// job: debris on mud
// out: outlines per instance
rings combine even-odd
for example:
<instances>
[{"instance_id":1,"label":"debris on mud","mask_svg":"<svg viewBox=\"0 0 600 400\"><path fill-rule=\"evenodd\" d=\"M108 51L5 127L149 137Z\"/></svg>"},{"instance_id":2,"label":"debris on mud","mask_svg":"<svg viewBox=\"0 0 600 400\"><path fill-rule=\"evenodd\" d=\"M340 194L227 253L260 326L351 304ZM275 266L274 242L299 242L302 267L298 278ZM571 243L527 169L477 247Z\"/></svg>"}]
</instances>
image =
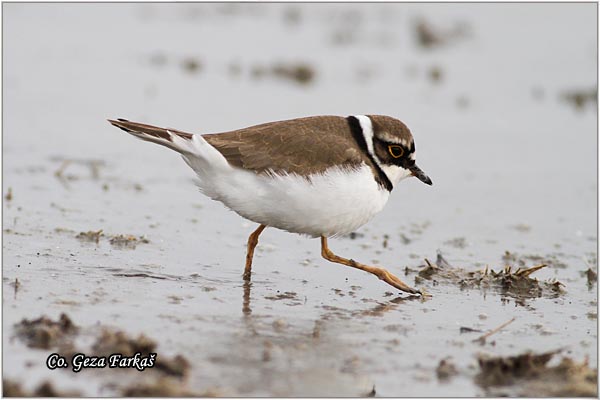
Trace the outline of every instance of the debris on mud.
<instances>
[{"instance_id":1,"label":"debris on mud","mask_svg":"<svg viewBox=\"0 0 600 400\"><path fill-rule=\"evenodd\" d=\"M178 377L182 377L186 376L191 366L188 360L184 357L180 355L177 355L171 359L158 356L156 362L155 368L165 374Z\"/></svg>"},{"instance_id":2,"label":"debris on mud","mask_svg":"<svg viewBox=\"0 0 600 400\"><path fill-rule=\"evenodd\" d=\"M22 389L20 384L12 380L8 379L3 379L3 397L27 397Z\"/></svg>"},{"instance_id":3,"label":"debris on mud","mask_svg":"<svg viewBox=\"0 0 600 400\"><path fill-rule=\"evenodd\" d=\"M511 226L511 228L519 232L526 233L530 232L532 228L530 227L532 226L525 224L521 223L519 224L518 224Z\"/></svg>"},{"instance_id":4,"label":"debris on mud","mask_svg":"<svg viewBox=\"0 0 600 400\"><path fill-rule=\"evenodd\" d=\"M467 333L483 332L479 329L469 327L461 326L459 329L460 334Z\"/></svg>"},{"instance_id":5,"label":"debris on mud","mask_svg":"<svg viewBox=\"0 0 600 400\"><path fill-rule=\"evenodd\" d=\"M193 74L201 71L202 67L202 63L198 60L194 58L190 57L186 58L182 61L182 68L188 73Z\"/></svg>"},{"instance_id":6,"label":"debris on mud","mask_svg":"<svg viewBox=\"0 0 600 400\"><path fill-rule=\"evenodd\" d=\"M559 268L568 268L567 264L559 260L557 254L550 254L545 256L533 254L524 254L520 255L513 252L506 251L502 257L502 261L508 265L523 267L532 263L541 264L545 264L550 267Z\"/></svg>"},{"instance_id":7,"label":"debris on mud","mask_svg":"<svg viewBox=\"0 0 600 400\"><path fill-rule=\"evenodd\" d=\"M523 269L519 268L513 272L512 267L508 266L498 272L491 270L485 270L482 276L475 276L469 279L462 281L461 285L465 286L476 285L480 287L496 287L501 289L502 293L520 298L532 298L545 296L554 297L564 293L563 284L557 280L539 281L534 278L530 278L530 275L536 271L548 265L542 264L531 268Z\"/></svg>"},{"instance_id":8,"label":"debris on mud","mask_svg":"<svg viewBox=\"0 0 600 400\"><path fill-rule=\"evenodd\" d=\"M462 237L459 237L451 239L445 241L444 244L457 248L462 249L466 248L468 245L466 238Z\"/></svg>"},{"instance_id":9,"label":"debris on mud","mask_svg":"<svg viewBox=\"0 0 600 400\"><path fill-rule=\"evenodd\" d=\"M448 359L442 359L439 363L436 369L436 374L439 381L445 381L449 380L452 376L458 375L458 371L455 365Z\"/></svg>"},{"instance_id":10,"label":"debris on mud","mask_svg":"<svg viewBox=\"0 0 600 400\"><path fill-rule=\"evenodd\" d=\"M21 285L20 280L19 282L18 278L15 278L14 283L13 281L10 285L14 288L14 298L16 299L18 291Z\"/></svg>"},{"instance_id":11,"label":"debris on mud","mask_svg":"<svg viewBox=\"0 0 600 400\"><path fill-rule=\"evenodd\" d=\"M491 357L483 355L478 356L480 371L475 378L475 382L486 390L486 395L497 397L502 396L548 397L597 397L597 369L589 369L587 360L581 363L577 363L565 356L558 365L550 367L546 365L560 350L540 354L524 353L516 356L502 357Z\"/></svg>"},{"instance_id":12,"label":"debris on mud","mask_svg":"<svg viewBox=\"0 0 600 400\"><path fill-rule=\"evenodd\" d=\"M58 321L54 321L44 316L34 320L30 320L24 319L19 323L15 325L17 335L25 342L28 347L44 349L49 349L53 347L70 343L72 336L78 332L79 328L73 324L71 320L66 314L62 313Z\"/></svg>"},{"instance_id":13,"label":"debris on mud","mask_svg":"<svg viewBox=\"0 0 600 400\"><path fill-rule=\"evenodd\" d=\"M597 318L597 313L595 312L588 312L586 315L587 318L591 320L596 320Z\"/></svg>"},{"instance_id":14,"label":"debris on mud","mask_svg":"<svg viewBox=\"0 0 600 400\"><path fill-rule=\"evenodd\" d=\"M414 28L417 44L423 48L429 49L446 45L455 40L463 37L467 35L468 27L465 23L456 23L455 26L450 29L442 29L435 27L430 23L423 19L420 19L414 26Z\"/></svg>"},{"instance_id":15,"label":"debris on mud","mask_svg":"<svg viewBox=\"0 0 600 400\"><path fill-rule=\"evenodd\" d=\"M309 65L305 64L288 65L280 64L272 67L272 72L276 77L292 80L300 84L306 85L312 82L316 74L314 68Z\"/></svg>"},{"instance_id":16,"label":"debris on mud","mask_svg":"<svg viewBox=\"0 0 600 400\"><path fill-rule=\"evenodd\" d=\"M81 165L88 168L90 172L91 179L95 180L99 179L100 175L100 168L105 166L105 162L102 160L98 160L92 159L88 160L84 159L70 159L59 157L55 157L51 159L54 161L61 162L60 167L56 170L54 174L61 182L66 183L66 181L78 180L81 179L79 175L65 175L66 169L71 165Z\"/></svg>"},{"instance_id":17,"label":"debris on mud","mask_svg":"<svg viewBox=\"0 0 600 400\"><path fill-rule=\"evenodd\" d=\"M344 238L348 238L352 240L353 240L365 237L364 233L356 232L352 232L348 234L341 236Z\"/></svg>"},{"instance_id":18,"label":"debris on mud","mask_svg":"<svg viewBox=\"0 0 600 400\"><path fill-rule=\"evenodd\" d=\"M486 343L486 339L492 335L498 332L516 320L513 316L513 318L497 327L489 331L483 335L472 341L478 343L482 345Z\"/></svg>"},{"instance_id":19,"label":"debris on mud","mask_svg":"<svg viewBox=\"0 0 600 400\"><path fill-rule=\"evenodd\" d=\"M13 194L12 189L13 188L9 187L5 196L5 200L7 201L11 201L13 198Z\"/></svg>"},{"instance_id":20,"label":"debris on mud","mask_svg":"<svg viewBox=\"0 0 600 400\"><path fill-rule=\"evenodd\" d=\"M114 247L122 249L126 248L129 249L135 249L138 244L146 244L150 242L145 236L139 236L119 234L115 235L105 235L102 229L96 231L92 230L85 232L81 232L75 236L76 239L85 242L99 243L101 238L107 237L110 244ZM61 233L74 233L72 230L63 228L56 228L54 232Z\"/></svg>"},{"instance_id":21,"label":"debris on mud","mask_svg":"<svg viewBox=\"0 0 600 400\"><path fill-rule=\"evenodd\" d=\"M411 243L412 241L413 240L405 235L406 234L401 233L400 236L400 238L403 244L406 245Z\"/></svg>"},{"instance_id":22,"label":"debris on mud","mask_svg":"<svg viewBox=\"0 0 600 400\"><path fill-rule=\"evenodd\" d=\"M507 266L498 272L487 268L482 271L467 271L461 268L452 266L443 258L442 254L438 252L435 265L425 258L426 265L421 266L415 278L416 285L422 283L423 279L432 281L435 286L440 280L453 282L463 289L478 288L484 289L488 288L497 289L503 294L511 296L519 300L544 296L553 297L563 294L563 284L557 280L540 281L530 277L531 274L547 266L543 264L528 268L519 268L514 271L511 266ZM407 268L406 272L411 271Z\"/></svg>"},{"instance_id":23,"label":"debris on mud","mask_svg":"<svg viewBox=\"0 0 600 400\"><path fill-rule=\"evenodd\" d=\"M115 331L104 327L100 336L92 346L95 355L102 356L109 356L112 354L118 353L129 356L139 353L143 356L147 356L150 353L156 353L157 343L141 333L137 338L132 338L122 331ZM164 357L159 354L156 359L155 370L169 376L182 377L186 376L191 366L188 360L184 357L180 355L170 358Z\"/></svg>"},{"instance_id":24,"label":"debris on mud","mask_svg":"<svg viewBox=\"0 0 600 400\"><path fill-rule=\"evenodd\" d=\"M269 67L255 66L252 70L252 76L255 78L262 78L263 76L270 75L277 78L289 80L302 85L308 85L314 81L316 74L316 70L311 65L304 63L292 63L290 64L278 63Z\"/></svg>"},{"instance_id":25,"label":"debris on mud","mask_svg":"<svg viewBox=\"0 0 600 400\"><path fill-rule=\"evenodd\" d=\"M180 381L174 381L171 379L162 378L152 383L143 383L137 382L123 389L121 393L123 397L216 397L223 396L217 390L209 390L200 393L191 391L182 387Z\"/></svg>"},{"instance_id":26,"label":"debris on mud","mask_svg":"<svg viewBox=\"0 0 600 400\"><path fill-rule=\"evenodd\" d=\"M560 96L565 101L572 104L576 110L581 111L589 104L597 103L597 88L586 89L579 89L567 91L562 92Z\"/></svg>"},{"instance_id":27,"label":"debris on mud","mask_svg":"<svg viewBox=\"0 0 600 400\"><path fill-rule=\"evenodd\" d=\"M101 356L110 356L111 354L118 353L125 355L133 355L138 352L142 355L147 355L148 353L155 352L156 346L156 342L155 342L141 333L137 338L131 338L125 333L121 331L114 331L106 328L102 330L101 334L92 347L96 355Z\"/></svg>"},{"instance_id":28,"label":"debris on mud","mask_svg":"<svg viewBox=\"0 0 600 400\"><path fill-rule=\"evenodd\" d=\"M432 66L428 71L428 76L431 81L436 84L441 82L444 76L442 68L438 66Z\"/></svg>"},{"instance_id":29,"label":"debris on mud","mask_svg":"<svg viewBox=\"0 0 600 400\"><path fill-rule=\"evenodd\" d=\"M83 241L87 241L92 242L99 243L100 238L103 234L103 230L101 229L97 231L80 232L76 237L76 238Z\"/></svg>"},{"instance_id":30,"label":"debris on mud","mask_svg":"<svg viewBox=\"0 0 600 400\"><path fill-rule=\"evenodd\" d=\"M589 287L592 287L596 282L597 284L597 274L591 267L584 271L583 273L587 280L587 283Z\"/></svg>"},{"instance_id":31,"label":"debris on mud","mask_svg":"<svg viewBox=\"0 0 600 400\"><path fill-rule=\"evenodd\" d=\"M295 292L286 292L282 293L278 293L277 295L268 296L265 296L265 299L272 300L278 300L293 299L297 299L297 293Z\"/></svg>"},{"instance_id":32,"label":"debris on mud","mask_svg":"<svg viewBox=\"0 0 600 400\"><path fill-rule=\"evenodd\" d=\"M61 397L65 398L72 397L81 397L81 393L77 391L60 391L55 388L51 382L47 381L42 382L34 391L28 392L22 388L20 383L7 379L3 379L3 397Z\"/></svg>"},{"instance_id":33,"label":"debris on mud","mask_svg":"<svg viewBox=\"0 0 600 400\"><path fill-rule=\"evenodd\" d=\"M149 240L142 236L138 237L131 235L124 235L121 234L112 236L109 240L110 244L118 248L128 248L135 249L138 243L149 243Z\"/></svg>"},{"instance_id":34,"label":"debris on mud","mask_svg":"<svg viewBox=\"0 0 600 400\"><path fill-rule=\"evenodd\" d=\"M145 273L114 273L113 276L121 277L134 278L146 278L164 280L168 279L167 277L163 276L154 275Z\"/></svg>"},{"instance_id":35,"label":"debris on mud","mask_svg":"<svg viewBox=\"0 0 600 400\"><path fill-rule=\"evenodd\" d=\"M420 20L416 25L415 30L417 42L420 46L425 48L429 48L440 45L444 43L443 36L434 30L431 25L424 20Z\"/></svg>"},{"instance_id":36,"label":"debris on mud","mask_svg":"<svg viewBox=\"0 0 600 400\"><path fill-rule=\"evenodd\" d=\"M64 312L56 322L44 316L34 320L23 319L16 327L16 333L29 347L47 349L58 346L63 352L76 354L72 341L80 329L71 320ZM116 353L132 356L138 353L143 356L156 352L157 343L141 333L137 338L132 338L122 331L104 327L91 348L95 356L106 357ZM180 377L186 376L191 366L188 360L179 354L171 358L157 356L155 370L165 375Z\"/></svg>"},{"instance_id":37,"label":"debris on mud","mask_svg":"<svg viewBox=\"0 0 600 400\"><path fill-rule=\"evenodd\" d=\"M3 230L4 233L9 234L20 236L32 236L32 234L19 232L11 229L9 228L7 228Z\"/></svg>"}]
</instances>

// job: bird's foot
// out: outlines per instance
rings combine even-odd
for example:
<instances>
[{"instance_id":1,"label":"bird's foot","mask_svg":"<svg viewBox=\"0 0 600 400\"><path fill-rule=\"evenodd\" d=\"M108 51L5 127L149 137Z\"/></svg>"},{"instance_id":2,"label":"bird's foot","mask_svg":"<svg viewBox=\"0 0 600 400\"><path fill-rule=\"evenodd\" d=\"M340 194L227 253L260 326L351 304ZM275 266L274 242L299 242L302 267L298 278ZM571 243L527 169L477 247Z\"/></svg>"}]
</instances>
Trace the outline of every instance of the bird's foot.
<instances>
[{"instance_id":1,"label":"bird's foot","mask_svg":"<svg viewBox=\"0 0 600 400\"><path fill-rule=\"evenodd\" d=\"M378 277L390 285L402 291L412 294L417 294L423 297L430 296L422 290L415 289L409 286L397 277L391 273L384 269L381 269L381 274L378 274Z\"/></svg>"}]
</instances>

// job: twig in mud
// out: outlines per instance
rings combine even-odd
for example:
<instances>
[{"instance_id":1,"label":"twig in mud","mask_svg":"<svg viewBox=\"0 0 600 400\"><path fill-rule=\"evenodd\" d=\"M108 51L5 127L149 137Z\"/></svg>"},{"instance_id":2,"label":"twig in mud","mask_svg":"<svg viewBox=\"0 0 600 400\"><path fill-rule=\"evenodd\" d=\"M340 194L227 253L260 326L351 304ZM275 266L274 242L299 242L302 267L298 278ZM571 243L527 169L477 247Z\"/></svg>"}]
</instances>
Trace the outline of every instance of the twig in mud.
<instances>
[{"instance_id":1,"label":"twig in mud","mask_svg":"<svg viewBox=\"0 0 600 400\"><path fill-rule=\"evenodd\" d=\"M375 385L373 385L372 389L367 395L366 393L366 397L374 397L376 396L376 392Z\"/></svg>"},{"instance_id":2,"label":"twig in mud","mask_svg":"<svg viewBox=\"0 0 600 400\"><path fill-rule=\"evenodd\" d=\"M13 284L12 285L14 288L14 299L16 300L18 290L21 285L21 284L18 279L19 278L15 278L15 280Z\"/></svg>"},{"instance_id":3,"label":"twig in mud","mask_svg":"<svg viewBox=\"0 0 600 400\"><path fill-rule=\"evenodd\" d=\"M450 270L454 268L453 266L449 264L447 260L443 257L441 251L438 250L437 252L436 263L437 267Z\"/></svg>"},{"instance_id":4,"label":"twig in mud","mask_svg":"<svg viewBox=\"0 0 600 400\"><path fill-rule=\"evenodd\" d=\"M540 264L540 265L529 268L523 269L523 271L520 267L514 274L515 276L524 277L522 276L527 277L533 273L534 272L547 266L546 264Z\"/></svg>"},{"instance_id":5,"label":"twig in mud","mask_svg":"<svg viewBox=\"0 0 600 400\"><path fill-rule=\"evenodd\" d=\"M486 339L492 335L496 333L510 324L517 318L513 317L512 319L502 324L496 328L486 333L473 341L474 342L478 342L482 345L485 344Z\"/></svg>"},{"instance_id":6,"label":"twig in mud","mask_svg":"<svg viewBox=\"0 0 600 400\"><path fill-rule=\"evenodd\" d=\"M461 334L464 333L481 332L481 330L473 328L462 326L461 325L460 330L459 328Z\"/></svg>"},{"instance_id":7,"label":"twig in mud","mask_svg":"<svg viewBox=\"0 0 600 400\"><path fill-rule=\"evenodd\" d=\"M54 174L57 178L62 179L63 179L63 173L66 169L71 163L71 160L63 160L63 161L60 167L56 170Z\"/></svg>"},{"instance_id":8,"label":"twig in mud","mask_svg":"<svg viewBox=\"0 0 600 400\"><path fill-rule=\"evenodd\" d=\"M101 160L91 160L69 159L56 159L56 161L62 161L60 167L56 170L54 174L62 184L68 187L67 181L74 179L80 179L75 176L70 176L64 175L65 170L72 164L77 164L87 166L90 170L91 178L94 180L98 180L100 176L100 167L102 167L106 164Z\"/></svg>"}]
</instances>

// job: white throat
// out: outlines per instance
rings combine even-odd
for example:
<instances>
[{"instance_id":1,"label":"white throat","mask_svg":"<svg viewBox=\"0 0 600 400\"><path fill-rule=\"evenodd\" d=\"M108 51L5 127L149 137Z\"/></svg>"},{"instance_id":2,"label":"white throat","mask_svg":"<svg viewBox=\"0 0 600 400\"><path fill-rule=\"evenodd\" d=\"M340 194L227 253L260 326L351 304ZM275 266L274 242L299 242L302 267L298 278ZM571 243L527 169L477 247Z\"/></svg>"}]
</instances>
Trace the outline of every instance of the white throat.
<instances>
[{"instance_id":1,"label":"white throat","mask_svg":"<svg viewBox=\"0 0 600 400\"><path fill-rule=\"evenodd\" d=\"M380 165L381 169L388 178L394 187L402 180L411 176L411 171L408 170L399 166L393 165Z\"/></svg>"}]
</instances>

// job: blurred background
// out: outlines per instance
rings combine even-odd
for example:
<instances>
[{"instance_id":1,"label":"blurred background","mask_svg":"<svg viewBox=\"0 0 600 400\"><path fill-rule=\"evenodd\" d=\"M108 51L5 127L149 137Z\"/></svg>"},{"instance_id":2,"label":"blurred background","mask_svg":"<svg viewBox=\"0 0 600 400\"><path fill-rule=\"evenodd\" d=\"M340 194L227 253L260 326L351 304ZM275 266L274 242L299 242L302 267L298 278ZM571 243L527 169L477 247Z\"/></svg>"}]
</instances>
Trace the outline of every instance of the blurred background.
<instances>
[{"instance_id":1,"label":"blurred background","mask_svg":"<svg viewBox=\"0 0 600 400\"><path fill-rule=\"evenodd\" d=\"M376 385L380 395L399 396L482 395L468 371L446 386L428 385L444 350L468 370L474 350L443 344L457 333L465 315L494 315L485 325L497 325L517 312L525 313L512 334L496 350L541 350L572 344L573 356L588 357L596 366L596 317L585 317L597 308L595 290L587 287L581 273L597 264L597 4L430 3L364 4L192 4L74 4L4 3L3 20L4 365L15 365L13 372L29 389L48 375L91 396L116 394L102 382L84 386L74 374L51 372L37 362L47 355L7 339L15 322L45 313L54 317L65 311L81 326L109 322L133 333L144 331L172 351L194 356L191 384L199 390L215 384L228 395L358 395ZM330 244L339 254L388 266L393 272L434 258L439 249L447 259L466 268L502 267L507 251L551 264L539 273L540 279L558 279L569 288L569 300L544 299L521 309L476 292L469 300L456 287L427 287L434 296L430 302L401 304L405 319L399 347L388 342L397 338L398 310L354 326L345 325L353 311L378 305L388 288L371 277L320 261L317 241L267 229L258 250L252 294L242 294L241 276L245 241L254 226L198 193L192 182L193 174L174 152L139 141L108 125L106 118L121 118L198 133L222 132L270 121L325 114L386 114L403 120L414 133L419 166L434 180L432 188L410 179L395 189L385 210L361 230L357 240L342 238ZM276 372L263 366L245 381L243 365L254 358L238 349L247 326L240 321L242 298L254 304L255 329L280 340L279 381L264 380ZM330 323L331 340L317 350L298 350L288 344L325 317ZM103 239L91 245L75 238L78 233L102 229L105 234L126 234L148 239L135 249L120 249ZM550 324L551 334L537 340L524 340L539 324ZM331 361L333 373L313 370L325 357ZM148 279L125 279L122 271L153 275ZM362 288L343 298L332 289L348 291L357 284ZM290 300L268 301L279 293L294 293ZM248 339L261 352L264 339ZM573 324L579 333L563 331L564 324ZM379 250L382 238L388 237L391 246ZM358 389L354 373L367 378ZM272 328L282 318L288 330ZM398 377L398 367L416 372ZM194 288L209 283L214 292ZM210 363L212 373L194 363ZM332 314L332 306L349 313ZM36 367L23 367L29 359Z\"/></svg>"}]
</instances>

